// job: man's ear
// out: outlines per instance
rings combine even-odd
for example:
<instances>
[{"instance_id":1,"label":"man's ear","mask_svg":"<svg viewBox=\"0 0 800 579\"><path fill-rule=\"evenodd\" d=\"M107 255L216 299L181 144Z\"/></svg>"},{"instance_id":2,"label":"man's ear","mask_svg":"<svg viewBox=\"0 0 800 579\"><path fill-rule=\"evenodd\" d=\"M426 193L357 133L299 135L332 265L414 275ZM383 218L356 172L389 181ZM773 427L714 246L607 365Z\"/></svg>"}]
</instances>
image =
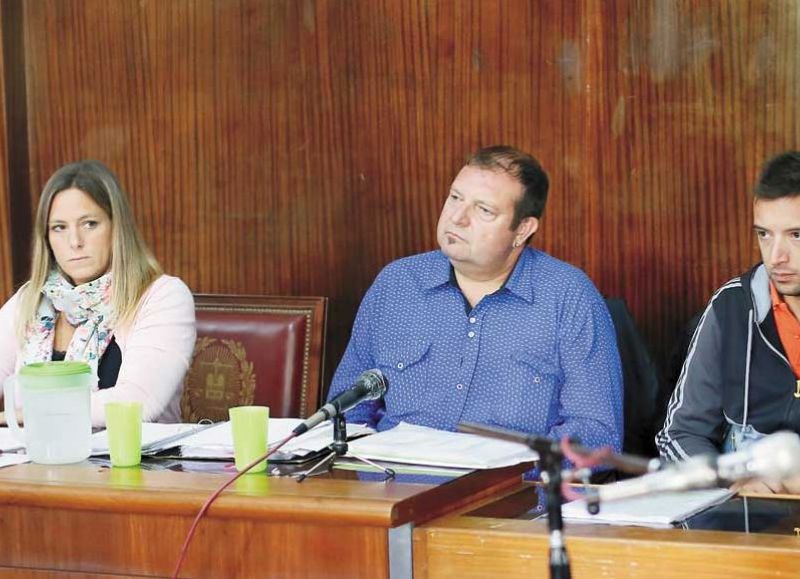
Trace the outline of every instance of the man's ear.
<instances>
[{"instance_id":1,"label":"man's ear","mask_svg":"<svg viewBox=\"0 0 800 579\"><path fill-rule=\"evenodd\" d=\"M539 226L539 219L531 216L532 217L527 217L522 220L516 229L515 234L515 244L522 245L526 243L538 230Z\"/></svg>"}]
</instances>

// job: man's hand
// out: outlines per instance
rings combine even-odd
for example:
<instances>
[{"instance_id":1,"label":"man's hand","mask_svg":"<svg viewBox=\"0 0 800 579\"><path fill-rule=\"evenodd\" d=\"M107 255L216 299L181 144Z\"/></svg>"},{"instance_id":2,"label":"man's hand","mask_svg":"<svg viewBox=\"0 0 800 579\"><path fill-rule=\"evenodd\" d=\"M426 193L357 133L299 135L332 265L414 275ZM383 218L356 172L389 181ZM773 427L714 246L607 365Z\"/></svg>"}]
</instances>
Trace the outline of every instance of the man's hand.
<instances>
[{"instance_id":1,"label":"man's hand","mask_svg":"<svg viewBox=\"0 0 800 579\"><path fill-rule=\"evenodd\" d=\"M780 481L774 481L756 480L737 482L730 487L731 490L740 494L800 494L800 476L796 476Z\"/></svg>"}]
</instances>

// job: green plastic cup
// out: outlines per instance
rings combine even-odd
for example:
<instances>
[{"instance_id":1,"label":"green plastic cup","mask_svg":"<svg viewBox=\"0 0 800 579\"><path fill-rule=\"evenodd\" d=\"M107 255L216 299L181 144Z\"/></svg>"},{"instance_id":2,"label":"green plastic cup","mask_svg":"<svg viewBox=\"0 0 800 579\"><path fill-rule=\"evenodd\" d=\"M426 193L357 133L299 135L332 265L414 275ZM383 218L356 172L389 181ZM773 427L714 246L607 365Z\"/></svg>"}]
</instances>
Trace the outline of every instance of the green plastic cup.
<instances>
[{"instance_id":1,"label":"green plastic cup","mask_svg":"<svg viewBox=\"0 0 800 579\"><path fill-rule=\"evenodd\" d=\"M107 470L109 471L109 480L111 485L118 488L142 488L145 483L144 471L140 468L112 468Z\"/></svg>"},{"instance_id":2,"label":"green plastic cup","mask_svg":"<svg viewBox=\"0 0 800 579\"><path fill-rule=\"evenodd\" d=\"M266 454L268 437L267 436L269 416L269 408L264 406L241 406L230 408L229 410L233 439L235 463L236 469L241 472L258 457ZM267 461L263 460L249 471L253 473L262 472L266 469Z\"/></svg>"},{"instance_id":3,"label":"green plastic cup","mask_svg":"<svg viewBox=\"0 0 800 579\"><path fill-rule=\"evenodd\" d=\"M267 474L262 472L257 476L243 476L236 480L233 486L234 486L235 490L244 495L265 496L269 494L270 484L270 478Z\"/></svg>"},{"instance_id":4,"label":"green plastic cup","mask_svg":"<svg viewBox=\"0 0 800 579\"><path fill-rule=\"evenodd\" d=\"M127 467L140 465L141 459L142 417L142 404L138 402L110 402L105 405L105 413L111 464L115 467Z\"/></svg>"}]
</instances>

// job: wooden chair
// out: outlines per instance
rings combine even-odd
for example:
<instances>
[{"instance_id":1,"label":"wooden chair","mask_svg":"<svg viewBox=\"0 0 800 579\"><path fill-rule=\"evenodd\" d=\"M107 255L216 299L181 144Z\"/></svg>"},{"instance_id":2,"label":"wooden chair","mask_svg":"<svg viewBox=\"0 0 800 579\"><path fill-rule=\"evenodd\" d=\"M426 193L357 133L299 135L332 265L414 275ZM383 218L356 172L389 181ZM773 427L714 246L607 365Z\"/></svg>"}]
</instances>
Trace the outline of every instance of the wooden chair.
<instances>
[{"instance_id":1,"label":"wooden chair","mask_svg":"<svg viewBox=\"0 0 800 579\"><path fill-rule=\"evenodd\" d=\"M327 311L327 297L309 297L239 296L198 294L195 298L197 325L197 338L192 363L186 375L181 403L182 417L185 422L196 422L202 419L228 420L228 408L241 405L269 405L271 417L307 417L319 407L322 383Z\"/></svg>"}]
</instances>

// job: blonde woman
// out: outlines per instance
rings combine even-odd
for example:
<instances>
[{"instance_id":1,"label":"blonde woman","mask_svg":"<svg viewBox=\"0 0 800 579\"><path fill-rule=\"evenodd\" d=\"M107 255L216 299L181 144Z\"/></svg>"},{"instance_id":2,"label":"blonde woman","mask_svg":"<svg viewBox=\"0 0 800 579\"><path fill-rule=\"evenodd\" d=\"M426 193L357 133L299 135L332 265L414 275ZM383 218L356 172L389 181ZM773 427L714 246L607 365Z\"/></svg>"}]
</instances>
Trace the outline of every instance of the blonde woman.
<instances>
[{"instance_id":1,"label":"blonde woman","mask_svg":"<svg viewBox=\"0 0 800 579\"><path fill-rule=\"evenodd\" d=\"M0 382L26 364L50 360L83 360L89 363L99 379L92 395L92 421L95 426L105 425L104 404L113 401L142 401L144 421L176 422L180 420L179 400L195 341L195 315L192 294L180 279L165 275L138 232L125 193L114 174L99 161L81 161L61 167L49 179L42 192L36 216L30 280L0 309Z\"/></svg>"}]
</instances>

